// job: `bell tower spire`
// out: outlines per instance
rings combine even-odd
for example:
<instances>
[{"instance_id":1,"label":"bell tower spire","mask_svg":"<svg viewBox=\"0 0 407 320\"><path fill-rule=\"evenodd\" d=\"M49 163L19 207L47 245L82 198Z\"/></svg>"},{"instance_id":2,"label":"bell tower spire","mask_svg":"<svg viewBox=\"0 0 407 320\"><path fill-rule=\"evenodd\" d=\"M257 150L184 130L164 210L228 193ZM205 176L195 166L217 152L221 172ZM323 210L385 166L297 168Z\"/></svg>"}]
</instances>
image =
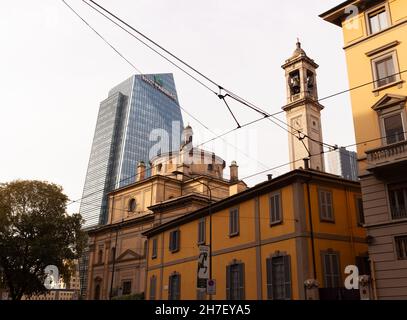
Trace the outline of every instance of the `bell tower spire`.
<instances>
[{"instance_id":1,"label":"bell tower spire","mask_svg":"<svg viewBox=\"0 0 407 320\"><path fill-rule=\"evenodd\" d=\"M303 49L298 38L297 39L296 48L291 56L282 67L285 71L286 81L287 104L283 109L286 113L287 122L294 135L289 135L290 162L307 158L312 155L309 164L310 168L315 170L324 171L324 160L322 152L323 150L322 143L321 112L324 107L318 101L318 93L316 79L316 69L319 67L313 59L309 58ZM303 166L303 162L299 161L291 164L291 170L297 169ZM303 139L296 138L295 136L299 137Z\"/></svg>"}]
</instances>

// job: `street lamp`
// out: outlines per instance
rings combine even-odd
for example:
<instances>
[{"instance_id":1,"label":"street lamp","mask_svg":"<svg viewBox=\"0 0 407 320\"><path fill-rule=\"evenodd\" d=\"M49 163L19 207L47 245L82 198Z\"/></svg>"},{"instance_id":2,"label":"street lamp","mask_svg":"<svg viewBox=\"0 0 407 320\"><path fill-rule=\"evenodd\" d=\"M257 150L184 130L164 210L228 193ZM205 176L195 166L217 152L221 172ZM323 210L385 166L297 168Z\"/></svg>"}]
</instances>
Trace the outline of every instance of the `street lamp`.
<instances>
[{"instance_id":1,"label":"street lamp","mask_svg":"<svg viewBox=\"0 0 407 320\"><path fill-rule=\"evenodd\" d=\"M181 175L191 179L198 182L203 185L208 189L209 193L209 204L208 208L209 216L209 226L210 232L209 236L210 240L209 247L209 277L211 281L212 279L212 214L211 210L212 200L212 193L211 189L208 184L199 180L195 179L191 176L180 171L173 171L172 173L177 176L177 175ZM212 295L210 294L208 299L212 300Z\"/></svg>"}]
</instances>

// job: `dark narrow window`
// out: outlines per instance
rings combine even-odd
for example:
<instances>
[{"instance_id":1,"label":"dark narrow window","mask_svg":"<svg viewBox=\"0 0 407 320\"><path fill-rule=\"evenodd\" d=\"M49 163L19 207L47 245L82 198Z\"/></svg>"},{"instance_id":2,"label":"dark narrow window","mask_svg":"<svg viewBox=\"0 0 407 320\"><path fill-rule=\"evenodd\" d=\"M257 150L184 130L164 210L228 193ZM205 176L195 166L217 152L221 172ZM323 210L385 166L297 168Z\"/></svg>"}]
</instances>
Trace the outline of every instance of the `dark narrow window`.
<instances>
[{"instance_id":1,"label":"dark narrow window","mask_svg":"<svg viewBox=\"0 0 407 320\"><path fill-rule=\"evenodd\" d=\"M339 257L337 253L331 252L327 252L322 254L322 258L324 274L325 286L327 288L336 288L340 287L340 274Z\"/></svg>"},{"instance_id":2,"label":"dark narrow window","mask_svg":"<svg viewBox=\"0 0 407 320\"><path fill-rule=\"evenodd\" d=\"M389 185L388 187L389 199L392 217L392 219L397 220L407 218L407 183L402 183L398 184Z\"/></svg>"},{"instance_id":3,"label":"dark narrow window","mask_svg":"<svg viewBox=\"0 0 407 320\"><path fill-rule=\"evenodd\" d=\"M231 236L235 236L239 235L239 209L237 208L233 208L235 209L231 209L229 213L229 235Z\"/></svg>"},{"instance_id":4,"label":"dark narrow window","mask_svg":"<svg viewBox=\"0 0 407 320\"><path fill-rule=\"evenodd\" d=\"M205 238L206 232L206 222L205 218L203 218L199 220L198 225L198 244L205 244L206 240L206 236Z\"/></svg>"},{"instance_id":5,"label":"dark narrow window","mask_svg":"<svg viewBox=\"0 0 407 320\"><path fill-rule=\"evenodd\" d=\"M357 256L356 259L356 266L357 266L359 271L359 275L371 275L369 259L370 258L366 255L367 256Z\"/></svg>"},{"instance_id":6,"label":"dark narrow window","mask_svg":"<svg viewBox=\"0 0 407 320\"><path fill-rule=\"evenodd\" d=\"M281 198L280 193L276 193L276 194L271 195L269 200L270 202L270 224L272 225L277 224L282 222L282 213Z\"/></svg>"},{"instance_id":7,"label":"dark narrow window","mask_svg":"<svg viewBox=\"0 0 407 320\"><path fill-rule=\"evenodd\" d=\"M334 222L333 207L332 192L324 190L319 190L319 199L320 217L322 221L325 221Z\"/></svg>"},{"instance_id":8,"label":"dark narrow window","mask_svg":"<svg viewBox=\"0 0 407 320\"><path fill-rule=\"evenodd\" d=\"M99 249L98 254L98 264L102 264L103 262L103 249Z\"/></svg>"},{"instance_id":9,"label":"dark narrow window","mask_svg":"<svg viewBox=\"0 0 407 320\"><path fill-rule=\"evenodd\" d=\"M137 204L135 199L131 199L129 202L128 207L128 211L131 212L135 212L137 207Z\"/></svg>"},{"instance_id":10,"label":"dark narrow window","mask_svg":"<svg viewBox=\"0 0 407 320\"><path fill-rule=\"evenodd\" d=\"M400 236L395 238L396 247L398 260L407 260L407 236Z\"/></svg>"},{"instance_id":11,"label":"dark narrow window","mask_svg":"<svg viewBox=\"0 0 407 320\"><path fill-rule=\"evenodd\" d=\"M174 274L169 277L168 295L168 299L171 300L180 300L180 294L181 278L180 274Z\"/></svg>"},{"instance_id":12,"label":"dark narrow window","mask_svg":"<svg viewBox=\"0 0 407 320\"><path fill-rule=\"evenodd\" d=\"M399 113L394 115L384 118L383 119L385 133L387 144L391 144L400 142L405 141L405 137L403 123L401 113Z\"/></svg>"},{"instance_id":13,"label":"dark narrow window","mask_svg":"<svg viewBox=\"0 0 407 320\"><path fill-rule=\"evenodd\" d=\"M237 264L228 265L226 269L226 282L227 300L245 300L245 291L244 268L244 263L235 263Z\"/></svg>"},{"instance_id":14,"label":"dark narrow window","mask_svg":"<svg viewBox=\"0 0 407 320\"><path fill-rule=\"evenodd\" d=\"M132 282L130 281L123 281L122 286L122 294L125 295L129 295L131 294Z\"/></svg>"},{"instance_id":15,"label":"dark narrow window","mask_svg":"<svg viewBox=\"0 0 407 320\"><path fill-rule=\"evenodd\" d=\"M289 254L284 256L280 256L268 258L266 261L267 273L267 291L268 299L279 300L291 300L291 271L290 258Z\"/></svg>"},{"instance_id":16,"label":"dark narrow window","mask_svg":"<svg viewBox=\"0 0 407 320\"><path fill-rule=\"evenodd\" d=\"M179 248L180 242L180 232L179 230L175 230L170 233L169 246L169 250L174 253L179 251L181 249Z\"/></svg>"},{"instance_id":17,"label":"dark narrow window","mask_svg":"<svg viewBox=\"0 0 407 320\"><path fill-rule=\"evenodd\" d=\"M157 280L156 276L152 276L150 279L150 292L149 299L152 300L156 300L156 288Z\"/></svg>"},{"instance_id":18,"label":"dark narrow window","mask_svg":"<svg viewBox=\"0 0 407 320\"><path fill-rule=\"evenodd\" d=\"M152 259L156 259L157 258L158 246L158 240L159 239L156 238L152 239Z\"/></svg>"},{"instance_id":19,"label":"dark narrow window","mask_svg":"<svg viewBox=\"0 0 407 320\"><path fill-rule=\"evenodd\" d=\"M364 210L363 205L363 201L361 197L356 197L356 202L357 218L358 224L359 226L363 226L365 223Z\"/></svg>"}]
</instances>

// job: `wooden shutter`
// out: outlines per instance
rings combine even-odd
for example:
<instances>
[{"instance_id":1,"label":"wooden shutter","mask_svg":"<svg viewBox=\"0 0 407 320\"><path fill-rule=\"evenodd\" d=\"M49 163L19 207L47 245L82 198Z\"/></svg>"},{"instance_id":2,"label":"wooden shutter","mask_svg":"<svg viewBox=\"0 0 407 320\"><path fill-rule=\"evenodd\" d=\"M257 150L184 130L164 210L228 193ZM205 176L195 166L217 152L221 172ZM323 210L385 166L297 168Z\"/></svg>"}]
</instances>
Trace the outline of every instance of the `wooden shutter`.
<instances>
[{"instance_id":1,"label":"wooden shutter","mask_svg":"<svg viewBox=\"0 0 407 320\"><path fill-rule=\"evenodd\" d=\"M326 196L326 217L333 220L333 216L332 201L332 193L330 192L325 192Z\"/></svg>"},{"instance_id":2,"label":"wooden shutter","mask_svg":"<svg viewBox=\"0 0 407 320\"><path fill-rule=\"evenodd\" d=\"M174 232L170 232L169 239L169 250L172 251L173 251L173 245L172 247L173 242Z\"/></svg>"},{"instance_id":3,"label":"wooden shutter","mask_svg":"<svg viewBox=\"0 0 407 320\"><path fill-rule=\"evenodd\" d=\"M331 282L331 276L330 278L331 273L331 269L330 258L329 254L324 254L323 257L324 269L325 287L330 288L332 287Z\"/></svg>"},{"instance_id":4,"label":"wooden shutter","mask_svg":"<svg viewBox=\"0 0 407 320\"><path fill-rule=\"evenodd\" d=\"M291 266L290 255L287 255L283 257L284 264L285 282L284 280L285 288L285 299L290 300L291 298Z\"/></svg>"},{"instance_id":5,"label":"wooden shutter","mask_svg":"<svg viewBox=\"0 0 407 320\"><path fill-rule=\"evenodd\" d=\"M267 258L266 261L267 282L267 298L270 300L274 299L273 298L273 292L272 273L272 258Z\"/></svg>"},{"instance_id":6,"label":"wooden shutter","mask_svg":"<svg viewBox=\"0 0 407 320\"><path fill-rule=\"evenodd\" d=\"M320 208L321 212L320 214L322 218L327 218L326 213L326 202L325 193L324 191L320 191Z\"/></svg>"},{"instance_id":7,"label":"wooden shutter","mask_svg":"<svg viewBox=\"0 0 407 320\"><path fill-rule=\"evenodd\" d=\"M245 268L244 263L240 263L239 265L238 263L239 279L239 298L240 300L244 300L245 298Z\"/></svg>"},{"instance_id":8,"label":"wooden shutter","mask_svg":"<svg viewBox=\"0 0 407 320\"><path fill-rule=\"evenodd\" d=\"M182 275L178 274L176 276L177 289L175 293L175 300L180 300L181 282L181 276Z\"/></svg>"},{"instance_id":9,"label":"wooden shutter","mask_svg":"<svg viewBox=\"0 0 407 320\"><path fill-rule=\"evenodd\" d=\"M177 230L175 233L176 238L176 242L175 249L176 251L180 250L180 230Z\"/></svg>"},{"instance_id":10,"label":"wooden shutter","mask_svg":"<svg viewBox=\"0 0 407 320\"><path fill-rule=\"evenodd\" d=\"M338 255L336 254L331 254L332 262L332 285L335 289L336 288L340 286L340 279L339 262Z\"/></svg>"},{"instance_id":11,"label":"wooden shutter","mask_svg":"<svg viewBox=\"0 0 407 320\"><path fill-rule=\"evenodd\" d=\"M172 280L173 276L172 274L171 276L169 276L168 292L168 300L172 300L172 295L173 287L172 289L173 284Z\"/></svg>"},{"instance_id":12,"label":"wooden shutter","mask_svg":"<svg viewBox=\"0 0 407 320\"><path fill-rule=\"evenodd\" d=\"M229 300L231 299L231 266L229 265L227 266L226 267L226 299Z\"/></svg>"},{"instance_id":13,"label":"wooden shutter","mask_svg":"<svg viewBox=\"0 0 407 320\"><path fill-rule=\"evenodd\" d=\"M150 300L155 300L156 294L156 278L157 277L153 276L150 279Z\"/></svg>"}]
</instances>

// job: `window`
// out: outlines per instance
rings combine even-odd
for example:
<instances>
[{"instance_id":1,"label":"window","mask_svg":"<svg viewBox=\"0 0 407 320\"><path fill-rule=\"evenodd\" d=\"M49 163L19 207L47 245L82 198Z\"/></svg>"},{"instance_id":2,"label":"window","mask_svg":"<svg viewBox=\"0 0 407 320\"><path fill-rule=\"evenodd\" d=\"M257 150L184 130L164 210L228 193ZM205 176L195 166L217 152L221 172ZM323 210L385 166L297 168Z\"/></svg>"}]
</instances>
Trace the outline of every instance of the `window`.
<instances>
[{"instance_id":1,"label":"window","mask_svg":"<svg viewBox=\"0 0 407 320\"><path fill-rule=\"evenodd\" d=\"M319 190L319 201L320 217L322 221L325 221L334 222L333 208L332 201L333 203L332 197L333 199L332 192L324 190Z\"/></svg>"},{"instance_id":2,"label":"window","mask_svg":"<svg viewBox=\"0 0 407 320\"><path fill-rule=\"evenodd\" d=\"M213 171L213 164L208 164L208 171Z\"/></svg>"},{"instance_id":3,"label":"window","mask_svg":"<svg viewBox=\"0 0 407 320\"><path fill-rule=\"evenodd\" d=\"M403 122L401 113L397 113L384 118L383 119L384 133L386 138L387 144L391 144L400 142L405 141Z\"/></svg>"},{"instance_id":4,"label":"window","mask_svg":"<svg viewBox=\"0 0 407 320\"><path fill-rule=\"evenodd\" d=\"M205 244L206 240L206 220L207 219L203 218L199 220L198 225L198 244Z\"/></svg>"},{"instance_id":5,"label":"window","mask_svg":"<svg viewBox=\"0 0 407 320\"><path fill-rule=\"evenodd\" d=\"M103 262L103 245L101 245L100 247L99 245L98 258L97 263L100 264L104 263Z\"/></svg>"},{"instance_id":6,"label":"window","mask_svg":"<svg viewBox=\"0 0 407 320\"><path fill-rule=\"evenodd\" d=\"M290 256L286 255L282 256L278 256L269 258L266 260L267 276L267 293L268 299L279 300L287 300L291 299L291 275Z\"/></svg>"},{"instance_id":7,"label":"window","mask_svg":"<svg viewBox=\"0 0 407 320\"><path fill-rule=\"evenodd\" d=\"M369 14L368 15L369 28L370 34L373 34L385 29L389 27L389 23L388 16L385 6Z\"/></svg>"},{"instance_id":8,"label":"window","mask_svg":"<svg viewBox=\"0 0 407 320\"><path fill-rule=\"evenodd\" d=\"M374 62L376 86L378 88L397 81L397 78L394 60L394 59L392 55L383 58L379 60L375 60Z\"/></svg>"},{"instance_id":9,"label":"window","mask_svg":"<svg viewBox=\"0 0 407 320\"><path fill-rule=\"evenodd\" d=\"M158 244L158 240L159 239L156 238L152 239L152 259L156 259L157 258Z\"/></svg>"},{"instance_id":10,"label":"window","mask_svg":"<svg viewBox=\"0 0 407 320\"><path fill-rule=\"evenodd\" d=\"M169 246L169 250L174 253L179 251L180 237L180 232L181 231L177 230L170 233Z\"/></svg>"},{"instance_id":11,"label":"window","mask_svg":"<svg viewBox=\"0 0 407 320\"><path fill-rule=\"evenodd\" d=\"M398 184L389 185L388 187L390 207L391 209L392 219L396 220L401 219L407 218L407 183L402 183Z\"/></svg>"},{"instance_id":12,"label":"window","mask_svg":"<svg viewBox=\"0 0 407 320\"><path fill-rule=\"evenodd\" d=\"M368 255L367 254L363 256L357 256L356 259L356 266L357 266L359 271L359 275L371 275L371 273L369 259Z\"/></svg>"},{"instance_id":13,"label":"window","mask_svg":"<svg viewBox=\"0 0 407 320\"><path fill-rule=\"evenodd\" d=\"M244 300L245 296L244 279L244 263L234 263L226 267L226 282L227 300Z\"/></svg>"},{"instance_id":14,"label":"window","mask_svg":"<svg viewBox=\"0 0 407 320\"><path fill-rule=\"evenodd\" d=\"M282 221L282 214L281 197L280 193L276 193L276 194L271 195L269 200L270 204L270 223L271 225L281 223Z\"/></svg>"},{"instance_id":15,"label":"window","mask_svg":"<svg viewBox=\"0 0 407 320\"><path fill-rule=\"evenodd\" d=\"M396 249L397 251L397 256L398 260L407 260L407 236L400 236L395 238Z\"/></svg>"},{"instance_id":16,"label":"window","mask_svg":"<svg viewBox=\"0 0 407 320\"><path fill-rule=\"evenodd\" d=\"M125 295L130 295L131 293L132 282L129 280L125 281L123 281L122 286L122 294Z\"/></svg>"},{"instance_id":17,"label":"window","mask_svg":"<svg viewBox=\"0 0 407 320\"><path fill-rule=\"evenodd\" d=\"M361 197L356 197L356 203L357 221L359 226L363 226L365 224L364 211L363 205L363 201Z\"/></svg>"},{"instance_id":18,"label":"window","mask_svg":"<svg viewBox=\"0 0 407 320\"><path fill-rule=\"evenodd\" d=\"M322 260L324 273L325 287L328 288L336 288L340 287L340 276L339 269L340 271L339 262L339 257L338 253L332 252L326 252L322 254Z\"/></svg>"},{"instance_id":19,"label":"window","mask_svg":"<svg viewBox=\"0 0 407 320\"><path fill-rule=\"evenodd\" d=\"M156 300L156 285L157 281L155 280L157 280L156 276L152 276L150 279L150 292L149 299L152 300Z\"/></svg>"},{"instance_id":20,"label":"window","mask_svg":"<svg viewBox=\"0 0 407 320\"><path fill-rule=\"evenodd\" d=\"M168 296L168 300L180 300L180 290L181 282L180 284L181 278L180 274L176 273L174 273L169 277Z\"/></svg>"},{"instance_id":21,"label":"window","mask_svg":"<svg viewBox=\"0 0 407 320\"><path fill-rule=\"evenodd\" d=\"M135 199L134 198L130 200L128 206L128 211L131 212L135 212L137 207L137 204Z\"/></svg>"},{"instance_id":22,"label":"window","mask_svg":"<svg viewBox=\"0 0 407 320\"><path fill-rule=\"evenodd\" d=\"M239 235L239 209L237 208L233 208L235 209L231 209L229 213L229 235L231 236L235 236Z\"/></svg>"}]
</instances>

